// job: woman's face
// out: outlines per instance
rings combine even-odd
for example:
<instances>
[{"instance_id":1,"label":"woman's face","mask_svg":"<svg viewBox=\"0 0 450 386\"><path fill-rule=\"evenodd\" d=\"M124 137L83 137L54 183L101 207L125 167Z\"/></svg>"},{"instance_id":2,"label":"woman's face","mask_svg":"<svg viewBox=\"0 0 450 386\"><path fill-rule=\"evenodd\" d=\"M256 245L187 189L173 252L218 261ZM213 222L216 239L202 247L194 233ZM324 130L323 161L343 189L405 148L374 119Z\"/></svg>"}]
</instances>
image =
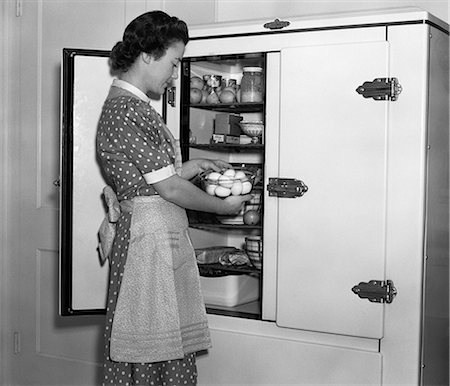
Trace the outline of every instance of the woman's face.
<instances>
[{"instance_id":1,"label":"woman's face","mask_svg":"<svg viewBox=\"0 0 450 386\"><path fill-rule=\"evenodd\" d=\"M166 88L171 84L172 80L177 78L179 65L183 57L185 49L185 44L181 41L177 41L172 44L161 58L155 60L151 55L147 66L146 83L147 92L154 93L160 95L164 93Z\"/></svg>"}]
</instances>

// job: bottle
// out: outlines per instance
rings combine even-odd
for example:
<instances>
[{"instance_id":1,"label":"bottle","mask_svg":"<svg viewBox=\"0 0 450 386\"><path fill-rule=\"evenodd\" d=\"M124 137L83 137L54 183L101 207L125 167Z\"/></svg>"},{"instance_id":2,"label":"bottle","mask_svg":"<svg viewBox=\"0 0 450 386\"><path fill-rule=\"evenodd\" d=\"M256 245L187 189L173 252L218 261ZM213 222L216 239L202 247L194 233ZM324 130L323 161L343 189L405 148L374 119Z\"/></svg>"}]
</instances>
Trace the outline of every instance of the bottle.
<instances>
[{"instance_id":1,"label":"bottle","mask_svg":"<svg viewBox=\"0 0 450 386\"><path fill-rule=\"evenodd\" d=\"M240 89L240 102L244 103L251 102L263 102L263 92L264 86L262 68L260 67L243 67L243 74Z\"/></svg>"}]
</instances>

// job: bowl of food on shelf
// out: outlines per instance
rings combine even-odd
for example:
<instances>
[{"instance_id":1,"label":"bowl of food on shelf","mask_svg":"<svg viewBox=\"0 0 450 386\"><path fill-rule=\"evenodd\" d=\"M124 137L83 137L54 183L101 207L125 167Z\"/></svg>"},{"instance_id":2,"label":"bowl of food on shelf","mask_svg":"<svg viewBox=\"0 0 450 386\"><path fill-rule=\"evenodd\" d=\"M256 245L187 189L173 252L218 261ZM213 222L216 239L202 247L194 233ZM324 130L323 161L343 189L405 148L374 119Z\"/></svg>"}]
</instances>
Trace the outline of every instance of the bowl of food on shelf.
<instances>
[{"instance_id":1,"label":"bowl of food on shelf","mask_svg":"<svg viewBox=\"0 0 450 386\"><path fill-rule=\"evenodd\" d=\"M241 121L240 124L241 129L244 134L252 138L252 142L255 143L261 142L260 141L264 129L264 125L262 121Z\"/></svg>"}]
</instances>

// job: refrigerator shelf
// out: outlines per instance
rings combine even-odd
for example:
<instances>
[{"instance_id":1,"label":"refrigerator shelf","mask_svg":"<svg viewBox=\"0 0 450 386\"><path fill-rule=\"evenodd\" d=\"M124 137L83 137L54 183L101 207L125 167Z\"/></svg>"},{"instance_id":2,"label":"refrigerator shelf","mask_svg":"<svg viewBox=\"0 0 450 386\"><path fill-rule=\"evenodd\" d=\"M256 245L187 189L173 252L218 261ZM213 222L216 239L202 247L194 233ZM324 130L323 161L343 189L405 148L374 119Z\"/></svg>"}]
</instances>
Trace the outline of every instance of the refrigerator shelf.
<instances>
[{"instance_id":1,"label":"refrigerator shelf","mask_svg":"<svg viewBox=\"0 0 450 386\"><path fill-rule=\"evenodd\" d=\"M181 146L192 148L204 150L219 151L232 151L236 152L245 151L245 152L252 151L259 151L263 150L264 146L263 144L245 144L247 145L239 144L184 144Z\"/></svg>"},{"instance_id":2,"label":"refrigerator shelf","mask_svg":"<svg viewBox=\"0 0 450 386\"><path fill-rule=\"evenodd\" d=\"M224 112L234 113L239 112L243 113L246 112L259 112L263 110L264 104L259 102L250 102L246 103L229 103L231 104L226 103L208 104L204 103L190 104L190 108L194 108Z\"/></svg>"},{"instance_id":3,"label":"refrigerator shelf","mask_svg":"<svg viewBox=\"0 0 450 386\"><path fill-rule=\"evenodd\" d=\"M253 274L257 275L261 275L261 270L251 265L223 265L219 263L207 264L202 264L198 264L200 275L206 277L218 277L230 275Z\"/></svg>"},{"instance_id":4,"label":"refrigerator shelf","mask_svg":"<svg viewBox=\"0 0 450 386\"><path fill-rule=\"evenodd\" d=\"M262 230L262 226L260 225L233 224L210 223L201 223L189 222L189 227L201 230L213 231L217 231L230 230L228 231L237 230Z\"/></svg>"}]
</instances>

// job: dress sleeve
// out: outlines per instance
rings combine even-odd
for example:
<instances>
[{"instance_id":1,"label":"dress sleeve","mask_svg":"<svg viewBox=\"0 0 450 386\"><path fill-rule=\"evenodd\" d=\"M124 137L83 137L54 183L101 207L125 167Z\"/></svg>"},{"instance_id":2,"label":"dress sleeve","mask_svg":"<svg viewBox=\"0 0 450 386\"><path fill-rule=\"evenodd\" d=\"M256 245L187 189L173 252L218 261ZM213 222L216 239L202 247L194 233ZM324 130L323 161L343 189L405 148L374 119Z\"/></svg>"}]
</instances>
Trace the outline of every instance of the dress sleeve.
<instances>
[{"instance_id":1,"label":"dress sleeve","mask_svg":"<svg viewBox=\"0 0 450 386\"><path fill-rule=\"evenodd\" d=\"M171 143L169 143L163 134L164 129L163 124L155 112L142 102L132 99L121 103L116 108L115 119L111 119L109 129L110 133L109 140L116 144L121 152L138 170L149 185L163 180L176 174L174 166L174 151Z\"/></svg>"}]
</instances>

